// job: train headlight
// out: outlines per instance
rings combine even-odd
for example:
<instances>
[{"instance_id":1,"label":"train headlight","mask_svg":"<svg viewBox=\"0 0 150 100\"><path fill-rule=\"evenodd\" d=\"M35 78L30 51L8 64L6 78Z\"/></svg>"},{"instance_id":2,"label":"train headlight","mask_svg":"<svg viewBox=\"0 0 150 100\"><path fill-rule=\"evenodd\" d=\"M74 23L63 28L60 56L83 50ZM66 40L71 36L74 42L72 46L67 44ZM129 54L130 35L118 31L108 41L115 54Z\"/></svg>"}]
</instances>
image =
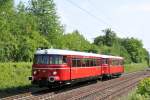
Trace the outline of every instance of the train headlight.
<instances>
[{"instance_id":1,"label":"train headlight","mask_svg":"<svg viewBox=\"0 0 150 100\"><path fill-rule=\"evenodd\" d=\"M51 74L56 75L57 73L57 71L55 71Z\"/></svg>"},{"instance_id":2,"label":"train headlight","mask_svg":"<svg viewBox=\"0 0 150 100\"><path fill-rule=\"evenodd\" d=\"M36 75L37 73L36 69L35 71L34 69L33 74Z\"/></svg>"}]
</instances>

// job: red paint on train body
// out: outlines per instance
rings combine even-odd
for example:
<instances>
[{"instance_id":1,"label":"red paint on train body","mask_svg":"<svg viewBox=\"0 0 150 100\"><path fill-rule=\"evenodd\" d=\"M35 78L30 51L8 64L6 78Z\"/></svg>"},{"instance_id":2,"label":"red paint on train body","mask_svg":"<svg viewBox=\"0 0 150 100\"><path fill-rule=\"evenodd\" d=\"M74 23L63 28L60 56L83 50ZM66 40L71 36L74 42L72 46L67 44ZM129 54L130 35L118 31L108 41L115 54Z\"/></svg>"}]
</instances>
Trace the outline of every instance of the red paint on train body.
<instances>
[{"instance_id":1,"label":"red paint on train body","mask_svg":"<svg viewBox=\"0 0 150 100\"><path fill-rule=\"evenodd\" d=\"M114 75L119 75L123 73L124 71L123 62L123 58L121 57L112 56L96 54L92 53L88 53L73 51L64 50L54 49L44 49L46 50L41 50L37 51L34 58L34 62L32 66L32 77L29 78L31 79L33 84L35 84L45 86L52 86L57 84L58 85L64 83L62 84L67 84L67 83L71 84L73 82L79 82L84 80L93 79L97 79L103 77L103 75L109 75L107 76Z\"/></svg>"}]
</instances>

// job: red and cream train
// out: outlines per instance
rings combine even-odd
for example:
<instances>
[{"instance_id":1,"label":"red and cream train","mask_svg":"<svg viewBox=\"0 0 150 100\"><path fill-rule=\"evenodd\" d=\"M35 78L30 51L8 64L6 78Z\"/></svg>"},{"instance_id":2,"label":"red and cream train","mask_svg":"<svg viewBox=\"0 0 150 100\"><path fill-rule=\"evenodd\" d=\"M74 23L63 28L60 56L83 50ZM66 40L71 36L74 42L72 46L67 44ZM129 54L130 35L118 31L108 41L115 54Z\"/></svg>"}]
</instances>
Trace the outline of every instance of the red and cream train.
<instances>
[{"instance_id":1,"label":"red and cream train","mask_svg":"<svg viewBox=\"0 0 150 100\"><path fill-rule=\"evenodd\" d=\"M29 77L30 80L32 80L32 84L37 84L35 85L50 87L62 85L67 84L71 84L87 80L98 79L103 77L104 76L119 76L124 72L123 61L123 57L105 55L90 53L81 52L75 51L66 50L54 49L44 49L42 50L37 50L34 57L34 61L32 67L32 77Z\"/></svg>"}]
</instances>

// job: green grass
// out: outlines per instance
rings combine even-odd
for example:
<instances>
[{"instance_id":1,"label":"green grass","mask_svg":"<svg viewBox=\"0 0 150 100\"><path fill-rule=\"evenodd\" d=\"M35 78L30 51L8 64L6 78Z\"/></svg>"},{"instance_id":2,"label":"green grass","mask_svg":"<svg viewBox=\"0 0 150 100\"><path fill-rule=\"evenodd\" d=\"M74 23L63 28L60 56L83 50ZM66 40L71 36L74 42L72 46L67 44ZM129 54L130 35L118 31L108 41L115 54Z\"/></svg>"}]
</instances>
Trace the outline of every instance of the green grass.
<instances>
[{"instance_id":1,"label":"green grass","mask_svg":"<svg viewBox=\"0 0 150 100\"><path fill-rule=\"evenodd\" d=\"M133 63L131 64L125 64L125 68L124 66L125 70L126 73L133 72L143 70L149 67L148 66L146 63Z\"/></svg>"},{"instance_id":2,"label":"green grass","mask_svg":"<svg viewBox=\"0 0 150 100\"><path fill-rule=\"evenodd\" d=\"M0 63L0 90L1 90L9 88L15 88L19 87L26 86L30 85L30 80L29 82L28 78L31 74L31 67L32 63L18 62L20 63L14 63L8 62L10 63Z\"/></svg>"}]
</instances>

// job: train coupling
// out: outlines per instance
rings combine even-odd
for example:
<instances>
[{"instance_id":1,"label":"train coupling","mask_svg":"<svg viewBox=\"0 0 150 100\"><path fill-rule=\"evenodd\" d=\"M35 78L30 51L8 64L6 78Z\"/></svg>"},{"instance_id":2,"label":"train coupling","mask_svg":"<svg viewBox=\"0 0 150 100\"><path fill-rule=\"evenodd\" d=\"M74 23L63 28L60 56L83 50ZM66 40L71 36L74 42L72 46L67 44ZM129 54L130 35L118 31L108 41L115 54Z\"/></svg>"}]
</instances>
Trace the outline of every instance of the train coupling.
<instances>
[{"instance_id":1,"label":"train coupling","mask_svg":"<svg viewBox=\"0 0 150 100\"><path fill-rule=\"evenodd\" d=\"M30 80L32 80L33 79L31 75L30 77L27 78Z\"/></svg>"}]
</instances>

